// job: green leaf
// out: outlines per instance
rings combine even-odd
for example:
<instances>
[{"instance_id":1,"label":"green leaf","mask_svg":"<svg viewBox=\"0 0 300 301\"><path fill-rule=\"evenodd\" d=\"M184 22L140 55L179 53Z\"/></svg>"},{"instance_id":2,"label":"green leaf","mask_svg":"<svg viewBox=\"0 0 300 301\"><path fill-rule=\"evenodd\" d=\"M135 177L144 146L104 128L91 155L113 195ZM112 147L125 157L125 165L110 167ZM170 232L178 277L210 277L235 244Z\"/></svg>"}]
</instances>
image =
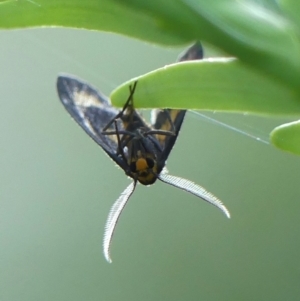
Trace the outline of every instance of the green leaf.
<instances>
[{"instance_id":1,"label":"green leaf","mask_svg":"<svg viewBox=\"0 0 300 301\"><path fill-rule=\"evenodd\" d=\"M281 10L285 13L285 15L289 17L290 20L293 20L298 27L300 26L300 17L299 13L300 9L300 2L297 0L286 0L280 2L280 6Z\"/></svg>"},{"instance_id":2,"label":"green leaf","mask_svg":"<svg viewBox=\"0 0 300 301\"><path fill-rule=\"evenodd\" d=\"M168 45L181 44L191 42L195 40L204 40L237 57L244 63L264 75L276 79L299 94L300 88L298 79L300 78L300 46L298 17L294 8L298 7L296 0L290 0L285 6L265 5L271 1L254 1L216 0L212 1L202 0L153 0L149 1L141 0L36 0L1 0L0 5L0 28L10 28L44 26L63 26L107 31L114 32L157 43Z\"/></svg>"},{"instance_id":3,"label":"green leaf","mask_svg":"<svg viewBox=\"0 0 300 301\"><path fill-rule=\"evenodd\" d=\"M188 39L184 37L157 30L157 27L152 16L145 15L141 15L139 11L113 1L114 0L18 0L0 0L0 28L6 29L36 27L41 26L50 26L80 28L103 31L115 32L158 43L172 45L177 44L187 43Z\"/></svg>"},{"instance_id":4,"label":"green leaf","mask_svg":"<svg viewBox=\"0 0 300 301\"><path fill-rule=\"evenodd\" d=\"M245 68L238 60L227 58L219 58L217 59L207 59L195 62L184 62L167 66L154 71L132 80L122 85L112 92L111 99L114 105L119 106L123 106L129 94L129 85L138 79L138 84L134 96L134 103L137 108L171 108L194 109L237 112L243 112L261 114L291 115L296 114L300 114L300 104L296 95L289 89L283 85L278 84L266 77L258 75L248 68Z\"/></svg>"},{"instance_id":5,"label":"green leaf","mask_svg":"<svg viewBox=\"0 0 300 301\"><path fill-rule=\"evenodd\" d=\"M271 141L274 145L282 150L290 152L295 154L300 155L300 121L296 121L290 123L284 124L277 127L272 131L270 137L271 137Z\"/></svg>"},{"instance_id":6,"label":"green leaf","mask_svg":"<svg viewBox=\"0 0 300 301\"><path fill-rule=\"evenodd\" d=\"M292 21L286 18L283 12L279 9L275 10L263 5L262 1L258 2L249 0L245 1L219 0L215 1L183 0L198 16L198 20L203 19L210 23L210 28L215 28L216 34L211 36L210 30L204 32L200 29L197 30L204 40L208 41L240 59L244 63L280 80L287 85L292 87L298 91L300 89L298 80L300 73L299 30Z\"/></svg>"}]
</instances>

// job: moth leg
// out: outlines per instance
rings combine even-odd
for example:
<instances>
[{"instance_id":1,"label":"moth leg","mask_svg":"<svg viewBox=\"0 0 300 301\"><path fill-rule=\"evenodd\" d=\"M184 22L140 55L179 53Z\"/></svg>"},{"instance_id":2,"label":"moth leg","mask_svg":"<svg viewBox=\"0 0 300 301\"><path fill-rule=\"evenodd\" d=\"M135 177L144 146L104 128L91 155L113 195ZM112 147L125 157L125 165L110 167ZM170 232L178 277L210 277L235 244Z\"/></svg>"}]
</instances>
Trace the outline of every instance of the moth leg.
<instances>
[{"instance_id":1,"label":"moth leg","mask_svg":"<svg viewBox=\"0 0 300 301\"><path fill-rule=\"evenodd\" d=\"M166 115L171 127L171 131L175 134L175 127L170 115L169 111L166 109L164 109L164 112Z\"/></svg>"},{"instance_id":2,"label":"moth leg","mask_svg":"<svg viewBox=\"0 0 300 301\"><path fill-rule=\"evenodd\" d=\"M124 150L122 149L127 146L129 143L135 136L130 133L130 135L123 135L121 139L120 140L120 149ZM117 155L120 154L118 149L117 154Z\"/></svg>"},{"instance_id":3,"label":"moth leg","mask_svg":"<svg viewBox=\"0 0 300 301\"><path fill-rule=\"evenodd\" d=\"M124 112L130 104L130 101L132 101L135 90L137 85L137 81L135 81L132 88L131 84L129 87L130 93L128 98L122 110L110 121L108 123L103 129L102 132L102 134L104 134L108 128L113 124L116 119L121 118L123 116Z\"/></svg>"},{"instance_id":4,"label":"moth leg","mask_svg":"<svg viewBox=\"0 0 300 301\"><path fill-rule=\"evenodd\" d=\"M115 135L118 137L119 135L118 144L118 149L116 153L118 155L122 153L119 150L128 145L128 144L136 135L133 133L129 131L123 130L115 130L117 131L112 131L101 133L104 135ZM120 135L121 133L122 137L120 139ZM114 121L115 123L117 122L115 121Z\"/></svg>"},{"instance_id":5,"label":"moth leg","mask_svg":"<svg viewBox=\"0 0 300 301\"><path fill-rule=\"evenodd\" d=\"M175 132L171 131L159 130L149 130L151 131L146 131L148 132L144 133L145 137L147 135L155 135L153 134L161 135L170 136L174 136L176 135Z\"/></svg>"},{"instance_id":6,"label":"moth leg","mask_svg":"<svg viewBox=\"0 0 300 301\"><path fill-rule=\"evenodd\" d=\"M123 158L124 162L127 162L127 160L125 156L121 142L120 136L119 133L117 123L115 119L114 122L116 130L116 133L118 144L117 156L119 154L121 154L122 158Z\"/></svg>"},{"instance_id":7,"label":"moth leg","mask_svg":"<svg viewBox=\"0 0 300 301\"><path fill-rule=\"evenodd\" d=\"M107 132L109 131L102 132L103 135L116 135L118 134L131 136L135 136L135 134L129 131L123 130L119 130L121 131L111 131ZM112 121L115 122L116 122L116 120Z\"/></svg>"}]
</instances>

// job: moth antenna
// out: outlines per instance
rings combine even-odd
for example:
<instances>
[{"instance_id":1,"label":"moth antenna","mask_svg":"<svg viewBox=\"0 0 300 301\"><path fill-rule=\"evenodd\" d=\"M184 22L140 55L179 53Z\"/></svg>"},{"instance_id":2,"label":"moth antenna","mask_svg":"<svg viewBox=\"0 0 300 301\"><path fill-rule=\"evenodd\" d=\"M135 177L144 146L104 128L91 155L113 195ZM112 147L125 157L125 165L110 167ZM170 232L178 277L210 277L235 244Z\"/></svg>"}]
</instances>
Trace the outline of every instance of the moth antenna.
<instances>
[{"instance_id":1,"label":"moth antenna","mask_svg":"<svg viewBox=\"0 0 300 301\"><path fill-rule=\"evenodd\" d=\"M227 217L228 218L230 218L230 214L228 210L222 202L222 201L215 196L211 193L201 186L189 180L174 176L168 174L164 171L158 175L158 179L159 179L163 182L171 185L175 187L179 188L192 194L215 206L221 210Z\"/></svg>"},{"instance_id":2,"label":"moth antenna","mask_svg":"<svg viewBox=\"0 0 300 301\"><path fill-rule=\"evenodd\" d=\"M107 219L105 226L103 242L103 251L105 259L110 263L112 262L110 255L110 247L113 235L119 218L127 202L134 191L136 186L137 181L136 180L130 184L121 194L119 197L112 206Z\"/></svg>"}]
</instances>

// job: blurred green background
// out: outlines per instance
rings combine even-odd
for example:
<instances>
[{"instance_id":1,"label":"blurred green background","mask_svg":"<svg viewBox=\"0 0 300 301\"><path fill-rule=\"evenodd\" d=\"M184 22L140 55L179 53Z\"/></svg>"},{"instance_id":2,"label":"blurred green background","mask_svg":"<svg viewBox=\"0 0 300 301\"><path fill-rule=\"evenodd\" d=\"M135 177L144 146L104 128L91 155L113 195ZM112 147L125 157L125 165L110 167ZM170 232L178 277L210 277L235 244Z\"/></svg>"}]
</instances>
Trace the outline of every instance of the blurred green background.
<instances>
[{"instance_id":1,"label":"blurred green background","mask_svg":"<svg viewBox=\"0 0 300 301\"><path fill-rule=\"evenodd\" d=\"M179 139L168 161L168 168L171 174L184 177L202 185L222 199L233 216L229 221L216 209L197 198L162 183L148 187L138 186L119 222L112 246L112 265L106 262L102 254L103 229L110 207L129 182L125 175L73 121L58 100L55 87L56 77L61 72L73 74L89 82L107 94L124 81L174 61L183 48L173 49L161 48L117 35L76 30L54 29L0 31L0 86L1 96L0 141L1 159L0 180L0 301L63 300L173 300L299 300L300 292L299 227L300 163L298 157L280 151L271 146L204 119L192 113L187 114ZM209 114L212 116L267 141L269 131L275 126L281 124L283 120L228 114Z\"/></svg>"}]
</instances>

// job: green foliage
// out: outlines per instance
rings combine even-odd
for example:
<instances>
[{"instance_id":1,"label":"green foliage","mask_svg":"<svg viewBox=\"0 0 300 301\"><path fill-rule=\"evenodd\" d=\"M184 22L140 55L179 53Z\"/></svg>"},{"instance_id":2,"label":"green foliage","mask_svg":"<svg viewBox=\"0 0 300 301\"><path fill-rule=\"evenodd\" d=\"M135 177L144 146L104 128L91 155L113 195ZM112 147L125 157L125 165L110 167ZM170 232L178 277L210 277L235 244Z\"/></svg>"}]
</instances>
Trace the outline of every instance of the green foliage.
<instances>
[{"instance_id":1,"label":"green foliage","mask_svg":"<svg viewBox=\"0 0 300 301\"><path fill-rule=\"evenodd\" d=\"M274 145L283 150L296 154L300 155L300 120L293 122L281 125L281 126L275 128L271 133L271 140Z\"/></svg>"},{"instance_id":2,"label":"green foliage","mask_svg":"<svg viewBox=\"0 0 300 301\"><path fill-rule=\"evenodd\" d=\"M221 49L238 60L209 60L202 63L186 63L157 70L140 77L136 97L136 107L173 107L240 112L270 115L288 115L299 114L300 108L300 44L299 33L300 21L298 0L279 1L247 0L243 1L225 0L208 1L204 0L154 0L150 1L138 0L25 0L0 1L0 27L4 29L43 26L59 26L81 28L114 32L156 43L167 45L187 44L197 40L203 40ZM294 125L285 125L283 130L273 132L272 140L277 146L295 153L299 153ZM128 93L128 83L118 88L112 95L113 103L120 105ZM277 141L284 140L284 145Z\"/></svg>"},{"instance_id":3,"label":"green foliage","mask_svg":"<svg viewBox=\"0 0 300 301\"><path fill-rule=\"evenodd\" d=\"M241 64L238 60L222 58L220 59L207 59L196 62L184 62L171 65L161 68L125 83L112 92L111 97L113 103L117 106L122 106L129 93L128 86L138 79L138 85L134 95L135 106L144 108L165 107L208 110L215 111L226 111L252 113L270 115L294 115L300 113L300 106L296 94L291 93L290 89L283 85L275 85L273 81L268 77L255 72Z\"/></svg>"}]
</instances>

